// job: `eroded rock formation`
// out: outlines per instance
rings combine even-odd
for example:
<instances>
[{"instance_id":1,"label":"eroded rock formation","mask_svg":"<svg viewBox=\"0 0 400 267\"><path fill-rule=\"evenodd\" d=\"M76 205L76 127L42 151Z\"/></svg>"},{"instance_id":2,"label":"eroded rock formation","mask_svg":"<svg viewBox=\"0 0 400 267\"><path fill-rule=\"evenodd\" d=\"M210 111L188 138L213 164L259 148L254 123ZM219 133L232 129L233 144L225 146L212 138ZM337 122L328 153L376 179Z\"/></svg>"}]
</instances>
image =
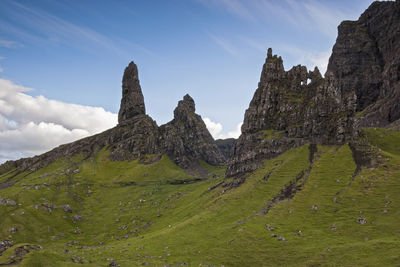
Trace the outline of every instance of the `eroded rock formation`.
<instances>
[{"instance_id":1,"label":"eroded rock formation","mask_svg":"<svg viewBox=\"0 0 400 267\"><path fill-rule=\"evenodd\" d=\"M180 166L184 168L190 168L198 164L197 160L203 160L208 163L214 165L219 165L225 162L225 158L216 145L213 139L201 117L195 113L195 104L193 99L187 94L178 104L174 111L174 119L170 122L160 127L160 131L162 136L162 145L167 154Z\"/></svg>"},{"instance_id":2,"label":"eroded rock formation","mask_svg":"<svg viewBox=\"0 0 400 267\"><path fill-rule=\"evenodd\" d=\"M355 92L357 97L357 108L360 126L385 126L400 119L400 1L387 1L383 2L374 2L360 17L357 21L343 21L338 28L338 36L329 61L328 69L337 79L342 92Z\"/></svg>"},{"instance_id":3,"label":"eroded rock formation","mask_svg":"<svg viewBox=\"0 0 400 267\"><path fill-rule=\"evenodd\" d=\"M134 62L130 62L130 64L126 68L124 72L122 83L122 96L120 108L118 116L118 122L121 123L134 117L138 115L145 115L145 108L144 99L141 88L139 80L137 67Z\"/></svg>"},{"instance_id":4,"label":"eroded rock formation","mask_svg":"<svg viewBox=\"0 0 400 267\"><path fill-rule=\"evenodd\" d=\"M324 144L342 144L350 140L354 134L355 94L351 92L341 92L338 82L331 73L327 73L325 80L316 67L313 71L307 71L307 67L298 65L288 71L284 70L282 58L272 54L272 49L268 49L267 59L263 67L258 87L245 114L241 135L236 143L233 156L227 170L227 176L239 175L254 170L260 166L262 159L274 157L294 147L310 142Z\"/></svg>"},{"instance_id":5,"label":"eroded rock formation","mask_svg":"<svg viewBox=\"0 0 400 267\"><path fill-rule=\"evenodd\" d=\"M174 111L174 119L165 125L158 127L155 121L149 116L145 114L145 104L139 81L137 66L132 61L125 69L122 82L122 97L117 126L102 133L79 140L69 144L62 145L44 154L30 158L21 159L16 161L9 161L0 166L0 174L18 167L22 170L34 171L62 158L68 158L80 153L90 157L106 146L111 152L110 159L116 161L139 159L144 163L149 163L157 160L165 153L181 167L189 170L196 169L197 173L201 173L199 159L213 165L219 165L225 163L225 158L218 148L200 116L195 113L195 102L189 95L185 95L183 100L179 101L178 106Z\"/></svg>"}]
</instances>

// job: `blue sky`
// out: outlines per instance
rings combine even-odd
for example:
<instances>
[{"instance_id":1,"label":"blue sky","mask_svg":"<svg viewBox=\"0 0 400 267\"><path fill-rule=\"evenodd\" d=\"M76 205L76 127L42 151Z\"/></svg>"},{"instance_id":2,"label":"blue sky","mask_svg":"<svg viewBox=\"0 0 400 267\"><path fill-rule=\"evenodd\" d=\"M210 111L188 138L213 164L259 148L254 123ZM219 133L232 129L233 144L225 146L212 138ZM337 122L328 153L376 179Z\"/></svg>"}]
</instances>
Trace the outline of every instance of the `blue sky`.
<instances>
[{"instance_id":1,"label":"blue sky","mask_svg":"<svg viewBox=\"0 0 400 267\"><path fill-rule=\"evenodd\" d=\"M178 100L188 93L195 99L198 114L205 118L214 136L227 137L242 122L245 111L257 86L268 46L283 57L286 70L299 63L313 68L316 64L324 70L336 37L338 24L345 19L355 20L371 4L371 0L336 1L298 0L169 0L150 1L60 0L0 0L0 79L10 86L21 86L15 92L33 97L28 102L37 101L39 96L62 103L79 104L82 110L87 106L104 108L105 117L118 112L121 95L121 80L124 68L132 59L137 65L148 114L160 125L172 119L174 109ZM4 111L1 115L8 126L3 128L8 131L17 129L19 125L30 123L20 111L19 120ZM74 125L62 124L63 118L40 119L40 112L49 112L44 105L33 120L35 124L46 123L59 124L67 130L75 130ZM0 157L7 158L4 148L0 147ZM93 122L87 122L87 127L93 127ZM12 87L0 87L4 91ZM3 100L3 108L9 100ZM85 129L90 134L96 131ZM103 126L111 126L111 122Z\"/></svg>"}]
</instances>

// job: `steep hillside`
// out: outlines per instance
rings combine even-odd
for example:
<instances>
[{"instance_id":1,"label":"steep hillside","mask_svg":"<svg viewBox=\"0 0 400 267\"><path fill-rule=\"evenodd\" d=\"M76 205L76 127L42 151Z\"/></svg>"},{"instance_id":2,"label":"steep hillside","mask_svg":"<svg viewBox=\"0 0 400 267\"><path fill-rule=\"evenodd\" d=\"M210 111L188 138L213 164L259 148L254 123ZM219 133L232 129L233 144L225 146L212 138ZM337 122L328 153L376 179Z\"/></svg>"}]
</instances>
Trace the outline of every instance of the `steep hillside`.
<instances>
[{"instance_id":1,"label":"steep hillside","mask_svg":"<svg viewBox=\"0 0 400 267\"><path fill-rule=\"evenodd\" d=\"M13 241L13 246L5 251L0 258L0 263L20 262L23 266L69 266L76 261L87 266L104 266L114 262L122 266L143 265L158 266L167 265L196 266L200 264L212 266L258 266L287 265L292 266L322 264L353 266L395 265L399 261L400 249L399 207L400 173L400 132L378 129L367 129L364 136L377 148L375 158L379 164L375 167L356 172L357 168L348 145L334 146L312 146L307 144L288 151L273 159L265 160L261 168L246 176L245 182L236 188L235 179L223 179L224 168L199 163L212 173L207 179L198 179L189 175L166 156L154 163L144 165L137 161L112 162L109 157L110 151L106 149L83 161L80 155L67 159L61 159L34 173L22 173L14 177L12 171L0 177L1 181L18 180L13 186L1 190L0 220L1 240ZM27 245L28 254L11 258L22 246Z\"/></svg>"}]
</instances>

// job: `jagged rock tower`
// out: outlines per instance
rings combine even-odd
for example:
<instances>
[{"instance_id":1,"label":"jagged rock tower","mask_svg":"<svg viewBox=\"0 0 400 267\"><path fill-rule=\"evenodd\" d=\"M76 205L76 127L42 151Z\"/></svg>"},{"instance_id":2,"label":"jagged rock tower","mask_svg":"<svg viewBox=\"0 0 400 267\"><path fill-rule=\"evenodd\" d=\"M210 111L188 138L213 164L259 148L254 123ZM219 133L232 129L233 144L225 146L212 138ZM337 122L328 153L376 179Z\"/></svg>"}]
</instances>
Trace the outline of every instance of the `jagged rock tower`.
<instances>
[{"instance_id":1,"label":"jagged rock tower","mask_svg":"<svg viewBox=\"0 0 400 267\"><path fill-rule=\"evenodd\" d=\"M203 160L208 163L214 165L218 165L225 163L226 159L216 145L200 115L195 113L195 101L187 94L179 101L177 106L174 111L174 119L170 122L160 127L160 131L162 136L162 145L167 154L180 166L184 168L196 168L197 160Z\"/></svg>"},{"instance_id":2,"label":"jagged rock tower","mask_svg":"<svg viewBox=\"0 0 400 267\"><path fill-rule=\"evenodd\" d=\"M355 94L351 92L341 92L337 81L331 73L327 73L325 80L317 68L309 72L305 66L298 65L288 71L284 70L282 58L272 54L271 47L268 51L266 61L263 67L258 87L245 114L241 135L236 143L233 156L229 163L226 176L240 175L256 169L261 166L262 160L274 157L292 148L309 142L323 144L342 144L350 140L354 134Z\"/></svg>"},{"instance_id":3,"label":"jagged rock tower","mask_svg":"<svg viewBox=\"0 0 400 267\"><path fill-rule=\"evenodd\" d=\"M136 64L132 61L125 69L122 82L122 96L120 108L118 116L118 122L121 123L134 117L138 115L145 115L145 108L144 99L139 81L138 72Z\"/></svg>"}]
</instances>

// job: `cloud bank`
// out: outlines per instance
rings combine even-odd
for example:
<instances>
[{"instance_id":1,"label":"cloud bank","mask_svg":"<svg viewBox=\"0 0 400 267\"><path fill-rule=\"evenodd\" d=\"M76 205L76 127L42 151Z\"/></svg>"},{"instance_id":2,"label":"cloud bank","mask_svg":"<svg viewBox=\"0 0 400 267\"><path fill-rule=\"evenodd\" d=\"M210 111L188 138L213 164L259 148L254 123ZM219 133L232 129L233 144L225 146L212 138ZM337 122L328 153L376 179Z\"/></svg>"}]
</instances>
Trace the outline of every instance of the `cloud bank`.
<instances>
[{"instance_id":1,"label":"cloud bank","mask_svg":"<svg viewBox=\"0 0 400 267\"><path fill-rule=\"evenodd\" d=\"M230 131L227 132L229 133L223 133L223 127L221 123L214 122L210 119L206 117L206 118L203 119L205 123L207 128L215 140L218 139L234 138L238 138L241 134L241 130L242 122L238 123L234 130Z\"/></svg>"},{"instance_id":2,"label":"cloud bank","mask_svg":"<svg viewBox=\"0 0 400 267\"><path fill-rule=\"evenodd\" d=\"M18 85L8 80L0 79L0 163L10 159L16 159L40 154L62 144L71 142L87 136L101 132L116 125L117 123L117 115L106 111L102 108L66 103L60 101L48 99L43 96L34 97L25 93L32 90L32 89Z\"/></svg>"}]
</instances>

